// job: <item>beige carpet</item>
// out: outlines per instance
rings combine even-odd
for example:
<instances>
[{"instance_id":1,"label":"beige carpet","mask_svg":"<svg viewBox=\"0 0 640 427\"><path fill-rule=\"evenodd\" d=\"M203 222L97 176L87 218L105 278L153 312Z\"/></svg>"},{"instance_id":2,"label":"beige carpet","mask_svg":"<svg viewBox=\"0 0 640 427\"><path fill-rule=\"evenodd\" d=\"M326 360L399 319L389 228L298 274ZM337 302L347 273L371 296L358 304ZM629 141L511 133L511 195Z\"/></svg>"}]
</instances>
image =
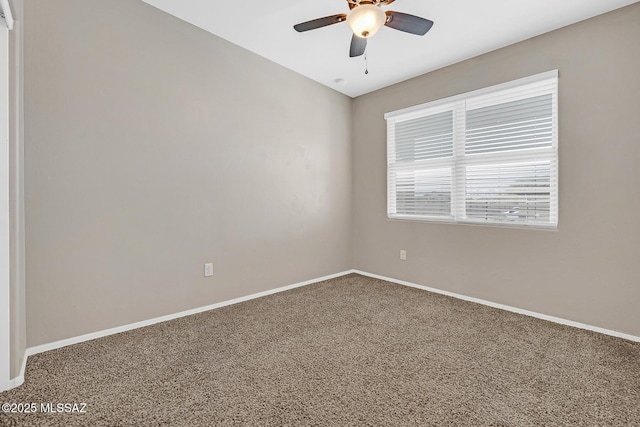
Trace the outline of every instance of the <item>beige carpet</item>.
<instances>
[{"instance_id":1,"label":"beige carpet","mask_svg":"<svg viewBox=\"0 0 640 427\"><path fill-rule=\"evenodd\" d=\"M351 275L204 313L44 353L29 358L24 386L0 395L0 403L15 402L87 403L86 414L0 414L0 425L119 426L315 425L428 426L615 426L640 425L640 344L568 327L361 276Z\"/></svg>"}]
</instances>

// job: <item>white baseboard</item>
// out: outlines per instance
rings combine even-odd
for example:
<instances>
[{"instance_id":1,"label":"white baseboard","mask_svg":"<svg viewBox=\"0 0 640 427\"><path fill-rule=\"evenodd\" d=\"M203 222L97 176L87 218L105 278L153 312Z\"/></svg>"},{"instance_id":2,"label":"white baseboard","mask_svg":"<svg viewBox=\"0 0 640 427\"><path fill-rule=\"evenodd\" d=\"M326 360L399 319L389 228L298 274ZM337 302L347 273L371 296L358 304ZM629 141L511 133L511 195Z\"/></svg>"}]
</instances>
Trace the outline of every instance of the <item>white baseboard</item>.
<instances>
[{"instance_id":1,"label":"white baseboard","mask_svg":"<svg viewBox=\"0 0 640 427\"><path fill-rule=\"evenodd\" d=\"M10 382L10 388L15 388L23 383L27 360L28 356L99 338L167 321L227 306L281 292L308 285L343 276L354 272L354 270L348 270L342 272L329 275L269 290L201 307L155 318L129 324L79 336L53 342L32 347L26 349L20 374Z\"/></svg>"},{"instance_id":2,"label":"white baseboard","mask_svg":"<svg viewBox=\"0 0 640 427\"><path fill-rule=\"evenodd\" d=\"M391 278L358 270L353 270L354 273L402 285L420 289L435 293L500 309L537 318L565 325L596 332L636 342L640 342L640 337L620 332L565 319L518 308L477 298L425 286L401 280Z\"/></svg>"},{"instance_id":3,"label":"white baseboard","mask_svg":"<svg viewBox=\"0 0 640 427\"><path fill-rule=\"evenodd\" d=\"M24 377L28 355L28 349L23 356L21 368L19 376L11 380L10 388L15 388L23 384L24 382Z\"/></svg>"},{"instance_id":4,"label":"white baseboard","mask_svg":"<svg viewBox=\"0 0 640 427\"><path fill-rule=\"evenodd\" d=\"M28 348L27 353L28 356L59 348L131 330L203 312L208 311L227 306L277 293L346 275L353 272L352 270L342 272L273 289L201 307L130 324L125 325L58 341Z\"/></svg>"},{"instance_id":5,"label":"white baseboard","mask_svg":"<svg viewBox=\"0 0 640 427\"><path fill-rule=\"evenodd\" d=\"M26 349L20 374L10 382L10 389L23 384L27 360L28 356L95 339L171 320L215 309L308 285L354 273L443 295L533 317L561 324L604 334L640 343L640 337L620 332L560 318L489 301L463 295L371 273L359 270L352 269L346 271L281 287L210 305L121 326L37 346Z\"/></svg>"}]
</instances>

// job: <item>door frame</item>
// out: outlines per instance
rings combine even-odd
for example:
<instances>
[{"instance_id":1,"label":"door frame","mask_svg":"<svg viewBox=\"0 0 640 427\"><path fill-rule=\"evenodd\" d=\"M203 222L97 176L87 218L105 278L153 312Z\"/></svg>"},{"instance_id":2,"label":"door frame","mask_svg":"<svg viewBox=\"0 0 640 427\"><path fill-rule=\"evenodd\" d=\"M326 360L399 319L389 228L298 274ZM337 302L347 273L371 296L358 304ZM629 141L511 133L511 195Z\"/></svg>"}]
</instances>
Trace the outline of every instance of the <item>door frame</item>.
<instances>
[{"instance_id":1,"label":"door frame","mask_svg":"<svg viewBox=\"0 0 640 427\"><path fill-rule=\"evenodd\" d=\"M12 388L11 373L11 287L10 264L11 260L10 245L10 204L9 133L9 31L13 26L13 20L8 0L0 0L0 6L4 18L0 26L0 391Z\"/></svg>"}]
</instances>

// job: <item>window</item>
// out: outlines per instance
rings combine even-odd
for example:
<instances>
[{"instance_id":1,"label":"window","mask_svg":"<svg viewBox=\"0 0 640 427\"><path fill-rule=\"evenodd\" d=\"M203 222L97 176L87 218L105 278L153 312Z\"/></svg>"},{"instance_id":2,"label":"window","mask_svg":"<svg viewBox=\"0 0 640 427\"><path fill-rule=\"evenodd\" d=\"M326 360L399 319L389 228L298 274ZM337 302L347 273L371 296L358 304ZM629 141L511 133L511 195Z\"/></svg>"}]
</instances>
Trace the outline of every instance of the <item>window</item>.
<instances>
[{"instance_id":1,"label":"window","mask_svg":"<svg viewBox=\"0 0 640 427\"><path fill-rule=\"evenodd\" d=\"M557 227L558 201L557 70L527 78L386 114L388 137L388 218L401 219L552 228Z\"/></svg>"}]
</instances>

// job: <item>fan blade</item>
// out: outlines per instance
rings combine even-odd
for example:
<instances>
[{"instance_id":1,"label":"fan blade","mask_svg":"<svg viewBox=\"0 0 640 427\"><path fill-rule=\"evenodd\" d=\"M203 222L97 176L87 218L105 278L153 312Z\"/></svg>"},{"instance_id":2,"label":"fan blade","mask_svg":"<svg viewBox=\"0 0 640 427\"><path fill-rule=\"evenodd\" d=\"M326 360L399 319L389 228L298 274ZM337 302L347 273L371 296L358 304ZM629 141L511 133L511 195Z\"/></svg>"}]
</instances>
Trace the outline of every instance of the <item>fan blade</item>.
<instances>
[{"instance_id":1,"label":"fan blade","mask_svg":"<svg viewBox=\"0 0 640 427\"><path fill-rule=\"evenodd\" d=\"M342 22L346 21L347 15L343 14L339 14L320 18L295 25L294 24L294 29L298 32L302 32L311 30Z\"/></svg>"},{"instance_id":2,"label":"fan blade","mask_svg":"<svg viewBox=\"0 0 640 427\"><path fill-rule=\"evenodd\" d=\"M367 39L358 37L354 34L352 37L350 48L350 57L355 57L363 55L365 51L367 44Z\"/></svg>"},{"instance_id":3,"label":"fan blade","mask_svg":"<svg viewBox=\"0 0 640 427\"><path fill-rule=\"evenodd\" d=\"M384 25L397 30L417 35L424 35L430 30L433 25L433 21L416 16L394 11L386 11L387 20Z\"/></svg>"}]
</instances>

